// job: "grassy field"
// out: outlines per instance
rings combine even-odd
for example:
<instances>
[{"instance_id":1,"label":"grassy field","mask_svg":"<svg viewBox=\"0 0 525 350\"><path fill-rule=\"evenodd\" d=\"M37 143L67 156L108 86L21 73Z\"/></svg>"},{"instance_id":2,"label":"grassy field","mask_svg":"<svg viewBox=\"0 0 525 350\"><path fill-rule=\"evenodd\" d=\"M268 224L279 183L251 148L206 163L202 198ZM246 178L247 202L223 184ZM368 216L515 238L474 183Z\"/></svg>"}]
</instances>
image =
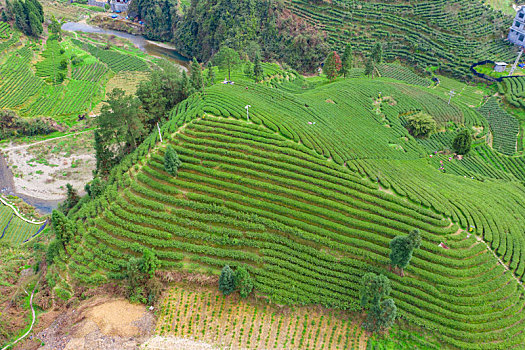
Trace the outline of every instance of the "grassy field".
<instances>
[{"instance_id":1,"label":"grassy field","mask_svg":"<svg viewBox=\"0 0 525 350\"><path fill-rule=\"evenodd\" d=\"M489 5L496 10L502 11L503 13L514 16L516 12L512 6L515 2L512 0L485 0L484 2Z\"/></svg>"},{"instance_id":2,"label":"grassy field","mask_svg":"<svg viewBox=\"0 0 525 350\"><path fill-rule=\"evenodd\" d=\"M242 300L236 294L226 298L214 288L178 285L171 288L162 301L155 333L162 336L173 336L201 341L230 349L365 349L367 341L365 333L359 326L360 320L350 320L347 314L339 310L328 310L318 307L278 307L263 300L257 301L253 298Z\"/></svg>"}]
</instances>

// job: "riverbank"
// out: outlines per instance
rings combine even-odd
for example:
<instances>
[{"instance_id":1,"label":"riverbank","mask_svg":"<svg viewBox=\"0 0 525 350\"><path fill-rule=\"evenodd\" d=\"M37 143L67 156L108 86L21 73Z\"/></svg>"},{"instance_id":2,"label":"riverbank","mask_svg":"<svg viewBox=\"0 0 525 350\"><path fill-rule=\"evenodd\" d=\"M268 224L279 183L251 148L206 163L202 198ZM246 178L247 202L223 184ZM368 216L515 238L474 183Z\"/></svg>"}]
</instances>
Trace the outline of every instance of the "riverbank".
<instances>
[{"instance_id":1,"label":"riverbank","mask_svg":"<svg viewBox=\"0 0 525 350\"><path fill-rule=\"evenodd\" d=\"M95 25L88 24L83 21L78 22L67 22L62 25L62 30L73 32L77 32L92 33L117 36L128 40L136 47L149 55L166 59L188 70L190 63L190 59L182 55L172 46L167 43L158 42L147 39L141 35L135 35L122 31L102 28Z\"/></svg>"},{"instance_id":2,"label":"riverbank","mask_svg":"<svg viewBox=\"0 0 525 350\"><path fill-rule=\"evenodd\" d=\"M40 214L45 215L49 214L66 198L57 199L53 200L49 200L38 198L23 194L16 191L15 186L13 175L11 171L8 166L3 154L0 153L0 192L7 196L15 196L21 199L26 203L36 208L36 209Z\"/></svg>"}]
</instances>

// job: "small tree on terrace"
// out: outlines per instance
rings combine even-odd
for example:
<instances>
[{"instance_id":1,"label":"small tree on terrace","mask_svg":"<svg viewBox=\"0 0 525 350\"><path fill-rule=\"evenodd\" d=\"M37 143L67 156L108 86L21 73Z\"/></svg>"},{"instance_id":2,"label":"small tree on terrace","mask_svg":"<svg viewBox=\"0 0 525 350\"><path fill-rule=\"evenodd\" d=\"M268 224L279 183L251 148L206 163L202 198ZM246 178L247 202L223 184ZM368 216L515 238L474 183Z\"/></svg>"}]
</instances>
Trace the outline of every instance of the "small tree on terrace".
<instances>
[{"instance_id":1,"label":"small tree on terrace","mask_svg":"<svg viewBox=\"0 0 525 350\"><path fill-rule=\"evenodd\" d=\"M190 80L192 85L194 89L198 91L202 91L203 85L203 81L202 70L200 65L194 56L191 66L191 73Z\"/></svg>"},{"instance_id":2,"label":"small tree on terrace","mask_svg":"<svg viewBox=\"0 0 525 350\"><path fill-rule=\"evenodd\" d=\"M258 80L259 80L262 78L263 74L263 70L261 65L261 61L259 53L256 53L253 71L255 79Z\"/></svg>"},{"instance_id":3,"label":"small tree on terrace","mask_svg":"<svg viewBox=\"0 0 525 350\"><path fill-rule=\"evenodd\" d=\"M380 303L372 306L369 310L368 314L363 326L367 330L371 332L376 332L385 329L390 328L393 324L397 315L397 308L393 299L386 299Z\"/></svg>"},{"instance_id":4,"label":"small tree on terrace","mask_svg":"<svg viewBox=\"0 0 525 350\"><path fill-rule=\"evenodd\" d=\"M366 309L373 305L380 303L382 298L389 295L391 291L391 287L389 279L385 276L381 274L377 276L375 273L369 272L364 275L361 280L360 297L361 306Z\"/></svg>"},{"instance_id":5,"label":"small tree on terrace","mask_svg":"<svg viewBox=\"0 0 525 350\"><path fill-rule=\"evenodd\" d=\"M174 148L170 145L168 145L168 146L165 153L164 160L164 165L166 172L173 176L177 175L178 171L178 169L182 164Z\"/></svg>"},{"instance_id":6,"label":"small tree on terrace","mask_svg":"<svg viewBox=\"0 0 525 350\"><path fill-rule=\"evenodd\" d=\"M396 236L390 243L391 252L390 254L391 266L395 269L400 268L400 275L404 277L404 269L409 263L412 257L414 249L419 248L421 243L421 235L419 230L415 229L410 232L409 236Z\"/></svg>"},{"instance_id":7,"label":"small tree on terrace","mask_svg":"<svg viewBox=\"0 0 525 350\"><path fill-rule=\"evenodd\" d=\"M225 265L222 270L221 273L219 280L219 291L220 291L226 296L232 293L235 289L235 278L233 270L228 266L230 265Z\"/></svg>"},{"instance_id":8,"label":"small tree on terrace","mask_svg":"<svg viewBox=\"0 0 525 350\"><path fill-rule=\"evenodd\" d=\"M215 78L215 74L212 63L210 62L208 62L207 67L207 85L210 86L214 84Z\"/></svg>"},{"instance_id":9,"label":"small tree on terrace","mask_svg":"<svg viewBox=\"0 0 525 350\"><path fill-rule=\"evenodd\" d=\"M397 309L393 300L391 299L382 300L383 298L388 296L391 291L391 287L389 279L383 275L377 275L373 273L367 273L362 277L361 282L360 295L361 305L364 309L368 310L367 317L363 325L365 329L371 332L379 331L389 327L393 324L397 313Z\"/></svg>"},{"instance_id":10,"label":"small tree on terrace","mask_svg":"<svg viewBox=\"0 0 525 350\"><path fill-rule=\"evenodd\" d=\"M463 129L458 133L453 142L453 147L457 154L463 155L467 154L470 150L472 141L472 137L470 131L467 129Z\"/></svg>"},{"instance_id":11,"label":"small tree on terrace","mask_svg":"<svg viewBox=\"0 0 525 350\"><path fill-rule=\"evenodd\" d=\"M335 51L332 51L327 57L325 61L323 69L325 74L326 74L328 79L332 81L333 80L337 77L342 66L340 57L339 56Z\"/></svg>"},{"instance_id":12,"label":"small tree on terrace","mask_svg":"<svg viewBox=\"0 0 525 350\"><path fill-rule=\"evenodd\" d=\"M421 138L429 136L432 133L436 131L437 125L434 119L429 115L420 111L419 113L406 117L407 123L407 127L411 134L415 137L419 137Z\"/></svg>"},{"instance_id":13,"label":"small tree on terrace","mask_svg":"<svg viewBox=\"0 0 525 350\"><path fill-rule=\"evenodd\" d=\"M372 51L371 56L371 57L374 62L374 63L378 64L382 62L382 54L383 56L382 48L381 44L379 42L377 43L376 43Z\"/></svg>"},{"instance_id":14,"label":"small tree on terrace","mask_svg":"<svg viewBox=\"0 0 525 350\"><path fill-rule=\"evenodd\" d=\"M253 281L248 271L244 266L241 266L236 269L235 274L235 285L236 289L238 289L240 294L242 298L246 298L252 292L253 288Z\"/></svg>"},{"instance_id":15,"label":"small tree on terrace","mask_svg":"<svg viewBox=\"0 0 525 350\"><path fill-rule=\"evenodd\" d=\"M228 73L228 80L231 80L231 69L240 63L239 54L234 50L228 47L223 46L215 55L213 59L214 61L220 68L227 69Z\"/></svg>"},{"instance_id":16,"label":"small tree on terrace","mask_svg":"<svg viewBox=\"0 0 525 350\"><path fill-rule=\"evenodd\" d=\"M364 74L369 77L372 76L372 78L374 77L375 67L375 63L373 59L369 57L365 63L365 67Z\"/></svg>"},{"instance_id":17,"label":"small tree on terrace","mask_svg":"<svg viewBox=\"0 0 525 350\"><path fill-rule=\"evenodd\" d=\"M353 63L353 56L352 49L350 44L347 44L347 45L343 54L342 59L342 64L340 73L346 78L346 76L349 72L352 67Z\"/></svg>"}]
</instances>

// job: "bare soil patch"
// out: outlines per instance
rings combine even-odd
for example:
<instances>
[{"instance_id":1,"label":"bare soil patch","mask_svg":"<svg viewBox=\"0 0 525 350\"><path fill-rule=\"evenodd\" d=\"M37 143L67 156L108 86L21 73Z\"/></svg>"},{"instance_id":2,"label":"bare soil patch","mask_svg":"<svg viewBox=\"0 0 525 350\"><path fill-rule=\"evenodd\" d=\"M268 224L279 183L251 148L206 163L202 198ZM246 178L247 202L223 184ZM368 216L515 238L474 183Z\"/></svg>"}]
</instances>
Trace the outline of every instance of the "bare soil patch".
<instances>
[{"instance_id":1,"label":"bare soil patch","mask_svg":"<svg viewBox=\"0 0 525 350\"><path fill-rule=\"evenodd\" d=\"M59 200L65 198L66 184L70 183L74 188L82 192L84 186L92 177L92 172L95 168L96 164L94 152L93 132L87 132L66 138L59 139L23 148L16 148L4 151L8 165L14 175L14 183L16 192L26 195L46 200Z\"/></svg>"},{"instance_id":2,"label":"bare soil patch","mask_svg":"<svg viewBox=\"0 0 525 350\"><path fill-rule=\"evenodd\" d=\"M123 299L97 297L80 304L78 308L72 308L62 313L58 317L53 313L54 320L51 325L37 334L34 339L32 345L26 344L27 349L34 348L37 342L42 345L38 349L49 350L54 349L67 350L99 349L108 350L136 349L149 338L154 325L154 315L143 305L134 305Z\"/></svg>"}]
</instances>

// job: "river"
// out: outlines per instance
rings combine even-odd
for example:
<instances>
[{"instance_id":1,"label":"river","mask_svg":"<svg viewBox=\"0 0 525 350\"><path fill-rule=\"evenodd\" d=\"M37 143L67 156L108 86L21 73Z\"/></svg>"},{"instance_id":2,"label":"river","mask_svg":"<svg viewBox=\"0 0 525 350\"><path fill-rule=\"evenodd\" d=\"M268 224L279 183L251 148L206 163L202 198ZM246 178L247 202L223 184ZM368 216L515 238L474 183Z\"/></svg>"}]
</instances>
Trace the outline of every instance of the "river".
<instances>
[{"instance_id":1,"label":"river","mask_svg":"<svg viewBox=\"0 0 525 350\"><path fill-rule=\"evenodd\" d=\"M186 68L188 68L190 60L179 53L174 49L168 47L166 44L158 43L148 40L141 35L135 35L120 31L105 29L84 23L76 22L68 22L62 25L62 30L69 31L77 31L89 33L94 33L118 36L119 37L126 39L133 43L139 49L148 54L153 56L166 58L170 61Z\"/></svg>"}]
</instances>

